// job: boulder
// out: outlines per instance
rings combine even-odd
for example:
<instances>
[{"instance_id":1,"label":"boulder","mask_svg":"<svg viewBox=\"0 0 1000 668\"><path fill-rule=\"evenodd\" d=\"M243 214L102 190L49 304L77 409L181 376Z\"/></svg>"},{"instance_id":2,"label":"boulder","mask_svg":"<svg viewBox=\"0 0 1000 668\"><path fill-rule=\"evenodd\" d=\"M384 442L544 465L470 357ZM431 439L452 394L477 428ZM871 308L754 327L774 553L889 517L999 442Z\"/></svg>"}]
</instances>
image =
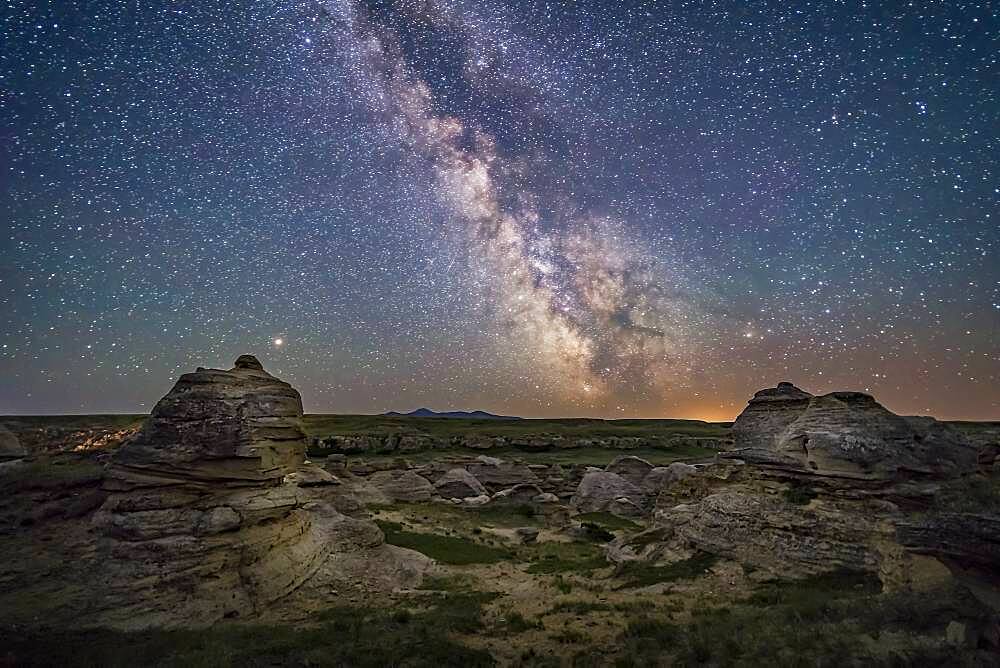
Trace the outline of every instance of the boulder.
<instances>
[{"instance_id":1,"label":"boulder","mask_svg":"<svg viewBox=\"0 0 1000 668\"><path fill-rule=\"evenodd\" d=\"M515 529L515 534L523 544L532 544L536 542L540 532L539 528L531 527L523 527Z\"/></svg>"},{"instance_id":2,"label":"boulder","mask_svg":"<svg viewBox=\"0 0 1000 668\"><path fill-rule=\"evenodd\" d=\"M604 470L616 474L636 485L640 485L649 472L654 468L648 461L632 455L630 455L616 457Z\"/></svg>"},{"instance_id":3,"label":"boulder","mask_svg":"<svg viewBox=\"0 0 1000 668\"><path fill-rule=\"evenodd\" d=\"M336 485L342 484L337 477L325 470L316 466L304 465L296 471L288 476L287 481L296 484L300 487L318 487Z\"/></svg>"},{"instance_id":4,"label":"boulder","mask_svg":"<svg viewBox=\"0 0 1000 668\"><path fill-rule=\"evenodd\" d=\"M468 465L467 470L487 488L490 492L494 492L521 484L539 484L540 480L526 465L515 463L486 464L481 462Z\"/></svg>"},{"instance_id":5,"label":"boulder","mask_svg":"<svg viewBox=\"0 0 1000 668\"><path fill-rule=\"evenodd\" d=\"M673 483L696 473L699 470L694 466L678 462L674 462L665 467L656 467L650 470L648 474L641 480L641 487L651 493L657 493Z\"/></svg>"},{"instance_id":6,"label":"boulder","mask_svg":"<svg viewBox=\"0 0 1000 668\"><path fill-rule=\"evenodd\" d=\"M367 484L381 492L392 501L410 503L428 501L436 492L434 487L427 479L412 471L380 471L373 474L367 479Z\"/></svg>"},{"instance_id":7,"label":"boulder","mask_svg":"<svg viewBox=\"0 0 1000 668\"><path fill-rule=\"evenodd\" d=\"M977 451L958 431L929 417L902 417L887 410L869 395L857 392L835 392L816 397L788 383L780 383L777 387L757 392L732 426L737 450L720 456L741 458L749 463L800 474L864 480L891 480L915 476L951 477L975 471Z\"/></svg>"},{"instance_id":8,"label":"boulder","mask_svg":"<svg viewBox=\"0 0 1000 668\"><path fill-rule=\"evenodd\" d=\"M644 491L618 474L600 470L591 470L586 473L580 483L570 503L577 511L582 513L609 510L613 508L621 509L623 505L617 500L625 498L637 507L644 508L647 503L647 497Z\"/></svg>"},{"instance_id":9,"label":"boulder","mask_svg":"<svg viewBox=\"0 0 1000 668\"><path fill-rule=\"evenodd\" d=\"M0 423L0 462L5 462L20 459L27 456L27 452L16 436L5 426Z\"/></svg>"},{"instance_id":10,"label":"boulder","mask_svg":"<svg viewBox=\"0 0 1000 668\"><path fill-rule=\"evenodd\" d=\"M457 498L476 497L488 494L487 490L477 478L464 468L455 468L448 471L433 484L438 495L446 498L459 497Z\"/></svg>"},{"instance_id":11,"label":"boulder","mask_svg":"<svg viewBox=\"0 0 1000 668\"><path fill-rule=\"evenodd\" d=\"M531 484L521 484L497 492L491 496L490 504L530 504L534 502L535 498L540 496L544 493L537 485Z\"/></svg>"}]
</instances>

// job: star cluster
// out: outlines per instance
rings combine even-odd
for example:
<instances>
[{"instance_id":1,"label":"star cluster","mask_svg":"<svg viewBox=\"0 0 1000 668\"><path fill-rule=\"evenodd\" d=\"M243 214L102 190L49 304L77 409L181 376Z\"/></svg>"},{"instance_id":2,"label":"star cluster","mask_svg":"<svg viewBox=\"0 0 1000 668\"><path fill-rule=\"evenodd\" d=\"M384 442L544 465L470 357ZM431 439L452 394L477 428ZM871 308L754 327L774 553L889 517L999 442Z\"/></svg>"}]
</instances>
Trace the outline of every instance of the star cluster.
<instances>
[{"instance_id":1,"label":"star cluster","mask_svg":"<svg viewBox=\"0 0 1000 668\"><path fill-rule=\"evenodd\" d=\"M179 373L197 366L227 366L240 352L256 353L270 371L296 384L312 412L378 412L424 405L545 416L732 418L755 389L789 379L811 391L868 390L895 411L972 419L1000 418L1000 263L997 258L1000 189L1000 14L991 3L735 2L518 2L447 0L293 0L243 3L7 2L0 18L0 202L7 218L0 245L0 412L147 411Z\"/></svg>"}]
</instances>

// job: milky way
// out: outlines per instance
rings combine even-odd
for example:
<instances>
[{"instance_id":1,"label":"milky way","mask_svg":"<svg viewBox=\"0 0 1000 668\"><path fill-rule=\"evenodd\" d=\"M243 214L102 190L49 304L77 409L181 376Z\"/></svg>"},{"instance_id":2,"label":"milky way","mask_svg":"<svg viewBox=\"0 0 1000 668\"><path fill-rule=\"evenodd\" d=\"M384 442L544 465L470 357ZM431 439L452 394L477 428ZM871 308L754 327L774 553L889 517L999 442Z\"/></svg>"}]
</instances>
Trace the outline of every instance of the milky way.
<instances>
[{"instance_id":1,"label":"milky way","mask_svg":"<svg viewBox=\"0 0 1000 668\"><path fill-rule=\"evenodd\" d=\"M0 412L145 411L179 372L253 352L301 389L310 411L371 412L424 405L537 415L732 417L757 388L787 379L811 390L867 389L896 411L968 418L1000 417L998 212L998 14L987 2L893 9L836 3L539 3L331 0L138 7L127 3L10 3L2 22L0 197L9 222L2 243L0 347Z\"/></svg>"}]
</instances>

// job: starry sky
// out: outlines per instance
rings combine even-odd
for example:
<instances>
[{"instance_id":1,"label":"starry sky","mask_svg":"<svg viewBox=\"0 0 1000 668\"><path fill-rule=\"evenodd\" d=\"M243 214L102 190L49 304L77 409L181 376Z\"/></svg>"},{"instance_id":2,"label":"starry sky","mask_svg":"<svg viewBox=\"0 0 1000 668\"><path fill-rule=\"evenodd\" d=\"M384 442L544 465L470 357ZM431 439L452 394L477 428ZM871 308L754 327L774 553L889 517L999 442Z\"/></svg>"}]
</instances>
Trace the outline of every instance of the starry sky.
<instances>
[{"instance_id":1,"label":"starry sky","mask_svg":"<svg viewBox=\"0 0 1000 668\"><path fill-rule=\"evenodd\" d=\"M416 408L477 409L528 416L671 417L732 420L755 390L787 379L810 391L868 390L893 411L955 419L1000 419L1000 66L1000 7L988 2L669 2L438 0L179 2L5 0L0 22L0 413L147 412L180 373L201 365L228 368L239 353L252 353L301 392L308 412L368 413Z\"/></svg>"}]
</instances>

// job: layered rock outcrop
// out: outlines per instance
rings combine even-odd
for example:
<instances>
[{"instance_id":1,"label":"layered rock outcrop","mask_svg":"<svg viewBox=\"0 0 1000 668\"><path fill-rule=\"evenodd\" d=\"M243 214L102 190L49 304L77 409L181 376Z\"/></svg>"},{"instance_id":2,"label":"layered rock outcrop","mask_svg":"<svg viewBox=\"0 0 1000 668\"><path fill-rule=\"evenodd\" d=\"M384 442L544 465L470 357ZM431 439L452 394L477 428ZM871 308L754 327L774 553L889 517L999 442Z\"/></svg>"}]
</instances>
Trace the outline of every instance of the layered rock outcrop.
<instances>
[{"instance_id":1,"label":"layered rock outcrop","mask_svg":"<svg viewBox=\"0 0 1000 668\"><path fill-rule=\"evenodd\" d=\"M670 562L706 551L778 576L802 576L837 570L865 571L879 576L888 587L912 581L916 563L925 564L929 555L961 571L985 573L998 563L996 516L971 513L914 512L934 509L936 495L943 485L965 485L965 477L977 471L977 451L957 431L930 418L906 418L891 413L866 394L840 391L816 397L786 382L756 393L733 426L736 450L719 454L719 461L700 473L680 468L675 472L653 470L645 475L670 486L659 494L653 526L642 535L620 538L608 550L612 560L640 559Z\"/></svg>"},{"instance_id":2,"label":"layered rock outcrop","mask_svg":"<svg viewBox=\"0 0 1000 668\"><path fill-rule=\"evenodd\" d=\"M795 473L862 480L891 480L916 477L949 477L974 471L977 465L977 450L956 431L930 417L903 417L888 411L869 395L858 392L837 392L815 396L788 383L779 383L777 387L757 392L732 426L736 450L725 456L742 458L751 463Z\"/></svg>"},{"instance_id":3,"label":"layered rock outcrop","mask_svg":"<svg viewBox=\"0 0 1000 668\"><path fill-rule=\"evenodd\" d=\"M231 370L201 369L183 376L157 405L140 432L114 455L104 486L110 495L93 520L103 536L99 546L97 617L104 623L125 628L208 624L222 618L254 616L317 577L336 578L339 570L334 560L383 560L393 558L375 524L346 517L316 496L318 490L330 489L336 480L304 465L305 439L300 422L302 407L299 394L288 384L268 374L254 357L243 355ZM404 580L419 573L399 574Z\"/></svg>"}]
</instances>

